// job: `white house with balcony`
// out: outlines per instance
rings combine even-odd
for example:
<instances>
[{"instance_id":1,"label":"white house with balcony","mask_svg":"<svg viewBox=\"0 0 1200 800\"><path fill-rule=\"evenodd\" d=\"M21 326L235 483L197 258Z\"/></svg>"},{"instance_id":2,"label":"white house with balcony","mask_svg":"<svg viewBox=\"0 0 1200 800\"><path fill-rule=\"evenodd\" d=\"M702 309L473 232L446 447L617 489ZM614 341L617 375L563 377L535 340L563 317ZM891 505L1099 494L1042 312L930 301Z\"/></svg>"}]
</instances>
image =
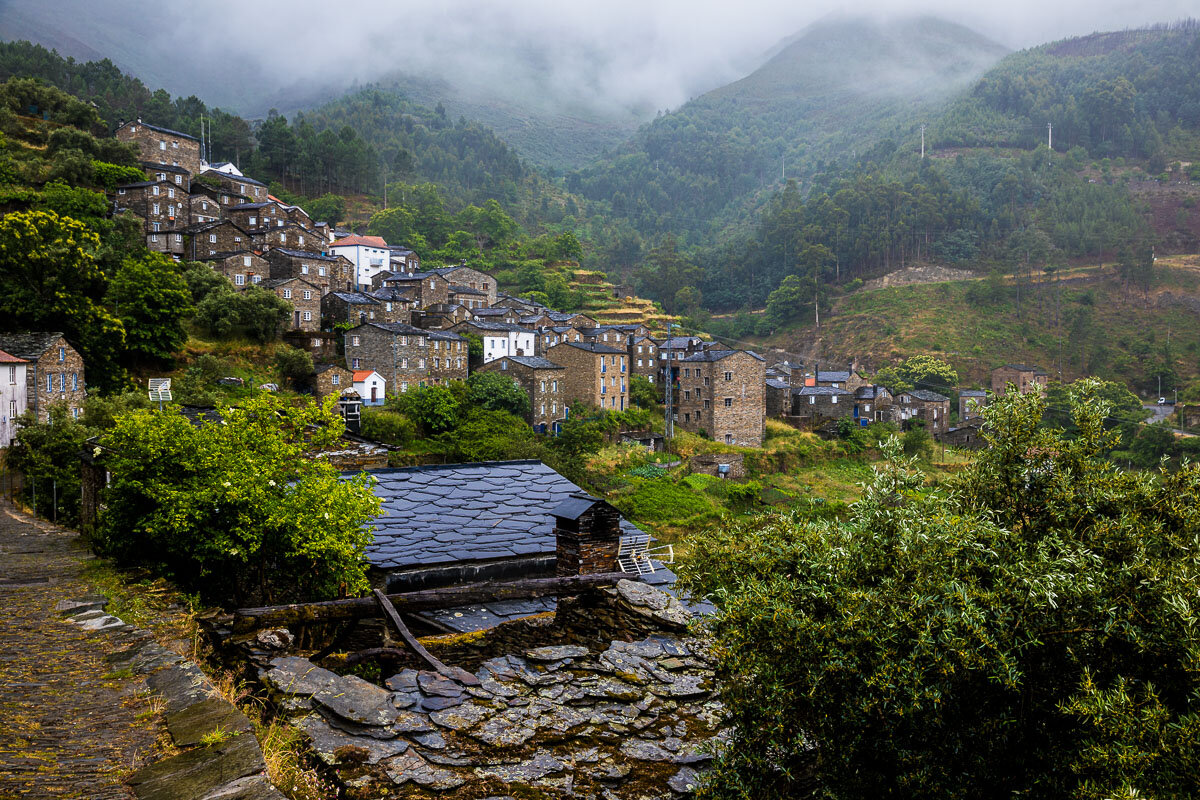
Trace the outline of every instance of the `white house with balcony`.
<instances>
[{"instance_id":1,"label":"white house with balcony","mask_svg":"<svg viewBox=\"0 0 1200 800\"><path fill-rule=\"evenodd\" d=\"M351 235L337 240L329 246L330 255L343 255L355 265L356 283L368 290L371 286L373 277L381 272L390 270L391 252L383 237Z\"/></svg>"}]
</instances>

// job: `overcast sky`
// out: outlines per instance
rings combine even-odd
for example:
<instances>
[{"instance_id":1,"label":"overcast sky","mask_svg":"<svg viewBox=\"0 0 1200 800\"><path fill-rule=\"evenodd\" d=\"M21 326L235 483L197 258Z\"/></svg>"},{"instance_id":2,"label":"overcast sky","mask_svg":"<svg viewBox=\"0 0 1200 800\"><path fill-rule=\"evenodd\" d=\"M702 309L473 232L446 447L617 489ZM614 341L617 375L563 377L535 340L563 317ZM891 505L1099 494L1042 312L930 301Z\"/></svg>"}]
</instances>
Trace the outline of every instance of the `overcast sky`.
<instances>
[{"instance_id":1,"label":"overcast sky","mask_svg":"<svg viewBox=\"0 0 1200 800\"><path fill-rule=\"evenodd\" d=\"M531 71L547 76L558 92L593 92L619 103L646 104L656 108L675 107L691 95L742 76L768 48L824 15L837 11L876 16L929 13L962 22L1014 49L1076 34L1170 21L1197 13L1196 0L1059 0L986 0L968 5L960 0L933 0L917 3L894 0L870 0L850 6L830 0L801 1L765 0L448 0L417 2L294 0L219 1L199 4L177 3L167 6L191 21L188 39L204 39L205 19L224 45L239 39L251 50L264 48L272 78L332 78L343 74L369 81L392 69L478 80L486 85L525 79ZM286 31L286 35L264 38L267 32ZM224 17L238 24L210 24ZM227 4L228 16L218 10Z\"/></svg>"}]
</instances>

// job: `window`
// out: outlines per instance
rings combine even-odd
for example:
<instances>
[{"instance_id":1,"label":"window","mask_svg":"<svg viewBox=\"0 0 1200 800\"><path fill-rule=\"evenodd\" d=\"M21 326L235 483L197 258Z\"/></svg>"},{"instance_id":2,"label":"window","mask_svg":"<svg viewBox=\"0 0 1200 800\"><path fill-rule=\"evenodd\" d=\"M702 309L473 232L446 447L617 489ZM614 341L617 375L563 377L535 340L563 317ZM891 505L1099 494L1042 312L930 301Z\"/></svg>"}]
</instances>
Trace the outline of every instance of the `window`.
<instances>
[{"instance_id":1,"label":"window","mask_svg":"<svg viewBox=\"0 0 1200 800\"><path fill-rule=\"evenodd\" d=\"M307 311L303 312L303 317L304 321L311 321L312 319L312 314L310 311Z\"/></svg>"},{"instance_id":2,"label":"window","mask_svg":"<svg viewBox=\"0 0 1200 800\"><path fill-rule=\"evenodd\" d=\"M49 392L53 391L53 373L47 373L46 380L46 391Z\"/></svg>"},{"instance_id":3,"label":"window","mask_svg":"<svg viewBox=\"0 0 1200 800\"><path fill-rule=\"evenodd\" d=\"M318 275L321 276L325 276L326 274L326 270L324 266L318 268ZM302 241L301 244L303 243Z\"/></svg>"},{"instance_id":4,"label":"window","mask_svg":"<svg viewBox=\"0 0 1200 800\"><path fill-rule=\"evenodd\" d=\"M732 379L732 372L728 371L724 373L724 380L728 382L733 380Z\"/></svg>"},{"instance_id":5,"label":"window","mask_svg":"<svg viewBox=\"0 0 1200 800\"><path fill-rule=\"evenodd\" d=\"M303 299L308 300L312 300L312 294L311 290L303 290Z\"/></svg>"},{"instance_id":6,"label":"window","mask_svg":"<svg viewBox=\"0 0 1200 800\"><path fill-rule=\"evenodd\" d=\"M122 195L126 194L126 190L124 188L120 188L119 190L118 188L118 195Z\"/></svg>"},{"instance_id":7,"label":"window","mask_svg":"<svg viewBox=\"0 0 1200 800\"><path fill-rule=\"evenodd\" d=\"M65 347L58 347L58 362L65 362Z\"/></svg>"},{"instance_id":8,"label":"window","mask_svg":"<svg viewBox=\"0 0 1200 800\"><path fill-rule=\"evenodd\" d=\"M172 148L174 149L178 149L179 147L179 142L177 141L173 141L172 144Z\"/></svg>"},{"instance_id":9,"label":"window","mask_svg":"<svg viewBox=\"0 0 1200 800\"><path fill-rule=\"evenodd\" d=\"M154 203L152 206L152 211L155 215L161 213L161 209L160 204Z\"/></svg>"},{"instance_id":10,"label":"window","mask_svg":"<svg viewBox=\"0 0 1200 800\"><path fill-rule=\"evenodd\" d=\"M462 359L460 358L456 358L455 360L456 364L456 368L461 368L462 366Z\"/></svg>"},{"instance_id":11,"label":"window","mask_svg":"<svg viewBox=\"0 0 1200 800\"><path fill-rule=\"evenodd\" d=\"M243 256L243 266L247 267L251 266L251 256Z\"/></svg>"},{"instance_id":12,"label":"window","mask_svg":"<svg viewBox=\"0 0 1200 800\"><path fill-rule=\"evenodd\" d=\"M8 367L9 381L7 381L11 384L16 384L16 366L14 365Z\"/></svg>"},{"instance_id":13,"label":"window","mask_svg":"<svg viewBox=\"0 0 1200 800\"><path fill-rule=\"evenodd\" d=\"M78 373L72 372L72 391L78 391Z\"/></svg>"},{"instance_id":14,"label":"window","mask_svg":"<svg viewBox=\"0 0 1200 800\"><path fill-rule=\"evenodd\" d=\"M352 336L352 346L356 347L360 346L360 336Z\"/></svg>"},{"instance_id":15,"label":"window","mask_svg":"<svg viewBox=\"0 0 1200 800\"><path fill-rule=\"evenodd\" d=\"M255 226L257 223L257 218L254 216L250 216L248 219L248 224L251 226Z\"/></svg>"},{"instance_id":16,"label":"window","mask_svg":"<svg viewBox=\"0 0 1200 800\"><path fill-rule=\"evenodd\" d=\"M174 176L174 180L177 185L181 185L182 176L178 174Z\"/></svg>"},{"instance_id":17,"label":"window","mask_svg":"<svg viewBox=\"0 0 1200 800\"><path fill-rule=\"evenodd\" d=\"M809 404L811 405L815 405L815 396L809 396Z\"/></svg>"},{"instance_id":18,"label":"window","mask_svg":"<svg viewBox=\"0 0 1200 800\"><path fill-rule=\"evenodd\" d=\"M217 243L217 237L215 233L210 233L208 238L210 243ZM249 263L249 257L245 257L245 261L248 266Z\"/></svg>"},{"instance_id":19,"label":"window","mask_svg":"<svg viewBox=\"0 0 1200 800\"><path fill-rule=\"evenodd\" d=\"M176 243L182 243L182 234L174 234L174 239Z\"/></svg>"},{"instance_id":20,"label":"window","mask_svg":"<svg viewBox=\"0 0 1200 800\"><path fill-rule=\"evenodd\" d=\"M235 277L235 284L240 286L245 284L245 275L241 274L237 274Z\"/></svg>"},{"instance_id":21,"label":"window","mask_svg":"<svg viewBox=\"0 0 1200 800\"><path fill-rule=\"evenodd\" d=\"M401 358L401 367L404 369L408 369L409 365L409 362L407 358L403 358L402 360Z\"/></svg>"},{"instance_id":22,"label":"window","mask_svg":"<svg viewBox=\"0 0 1200 800\"><path fill-rule=\"evenodd\" d=\"M832 397L831 395L831 403L833 404L837 404L838 400L838 396L837 395L833 395Z\"/></svg>"},{"instance_id":23,"label":"window","mask_svg":"<svg viewBox=\"0 0 1200 800\"><path fill-rule=\"evenodd\" d=\"M704 399L703 404L703 408L705 409L709 409L710 407L710 400L708 399Z\"/></svg>"},{"instance_id":24,"label":"window","mask_svg":"<svg viewBox=\"0 0 1200 800\"><path fill-rule=\"evenodd\" d=\"M159 149L163 151L167 150L165 140L160 140L159 143Z\"/></svg>"},{"instance_id":25,"label":"window","mask_svg":"<svg viewBox=\"0 0 1200 800\"><path fill-rule=\"evenodd\" d=\"M684 393L684 399L686 400L690 400L691 398L691 391L689 390L685 390Z\"/></svg>"},{"instance_id":26,"label":"window","mask_svg":"<svg viewBox=\"0 0 1200 800\"><path fill-rule=\"evenodd\" d=\"M352 368L356 370L360 369L361 364L360 363L360 359L354 358L351 363L352 363Z\"/></svg>"},{"instance_id":27,"label":"window","mask_svg":"<svg viewBox=\"0 0 1200 800\"><path fill-rule=\"evenodd\" d=\"M728 408L732 406L732 398L728 397L727 397L725 398L724 399L724 406Z\"/></svg>"},{"instance_id":28,"label":"window","mask_svg":"<svg viewBox=\"0 0 1200 800\"><path fill-rule=\"evenodd\" d=\"M301 274L305 274L305 275L309 274L309 267L306 265L302 265L301 268Z\"/></svg>"},{"instance_id":29,"label":"window","mask_svg":"<svg viewBox=\"0 0 1200 800\"><path fill-rule=\"evenodd\" d=\"M299 237L298 235L298 241L299 245L303 246L304 244L304 238L301 234Z\"/></svg>"},{"instance_id":30,"label":"window","mask_svg":"<svg viewBox=\"0 0 1200 800\"><path fill-rule=\"evenodd\" d=\"M340 385L340 376L335 374L336 375L331 376L331 385L336 386Z\"/></svg>"},{"instance_id":31,"label":"window","mask_svg":"<svg viewBox=\"0 0 1200 800\"><path fill-rule=\"evenodd\" d=\"M59 373L59 391L65 391L66 385L66 373Z\"/></svg>"},{"instance_id":32,"label":"window","mask_svg":"<svg viewBox=\"0 0 1200 800\"><path fill-rule=\"evenodd\" d=\"M280 234L280 242L282 243L286 243L286 234Z\"/></svg>"},{"instance_id":33,"label":"window","mask_svg":"<svg viewBox=\"0 0 1200 800\"><path fill-rule=\"evenodd\" d=\"M283 299L291 299L292 295L292 289L283 289Z\"/></svg>"},{"instance_id":34,"label":"window","mask_svg":"<svg viewBox=\"0 0 1200 800\"><path fill-rule=\"evenodd\" d=\"M655 360L653 359L648 359L648 363L647 366L651 368L655 367Z\"/></svg>"},{"instance_id":35,"label":"window","mask_svg":"<svg viewBox=\"0 0 1200 800\"><path fill-rule=\"evenodd\" d=\"M425 359L419 359L418 362L418 368L420 369L424 369L426 368L426 364Z\"/></svg>"}]
</instances>

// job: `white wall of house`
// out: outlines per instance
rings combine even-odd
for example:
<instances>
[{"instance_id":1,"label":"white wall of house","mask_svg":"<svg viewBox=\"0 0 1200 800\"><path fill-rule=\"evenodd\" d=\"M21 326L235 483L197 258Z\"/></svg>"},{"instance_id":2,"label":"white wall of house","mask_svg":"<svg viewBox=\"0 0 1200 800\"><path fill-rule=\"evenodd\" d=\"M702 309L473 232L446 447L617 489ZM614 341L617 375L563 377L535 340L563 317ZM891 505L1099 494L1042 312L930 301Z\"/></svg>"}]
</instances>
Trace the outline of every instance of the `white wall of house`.
<instances>
[{"instance_id":1,"label":"white wall of house","mask_svg":"<svg viewBox=\"0 0 1200 800\"><path fill-rule=\"evenodd\" d=\"M364 245L339 245L335 243L329 249L332 255L342 255L349 259L355 266L357 284L369 287L374 276L379 273L390 269L390 251L386 248L373 247Z\"/></svg>"},{"instance_id":2,"label":"white wall of house","mask_svg":"<svg viewBox=\"0 0 1200 800\"><path fill-rule=\"evenodd\" d=\"M507 356L533 356L536 336L535 331L505 331L499 332L481 331L484 349L484 363Z\"/></svg>"},{"instance_id":3,"label":"white wall of house","mask_svg":"<svg viewBox=\"0 0 1200 800\"><path fill-rule=\"evenodd\" d=\"M382 405L385 397L386 380L378 372L372 371L369 375L363 376L361 380L355 380L353 384L354 389L362 399L364 405Z\"/></svg>"},{"instance_id":4,"label":"white wall of house","mask_svg":"<svg viewBox=\"0 0 1200 800\"><path fill-rule=\"evenodd\" d=\"M27 410L27 364L0 363L0 448L9 447L16 432L15 418Z\"/></svg>"}]
</instances>

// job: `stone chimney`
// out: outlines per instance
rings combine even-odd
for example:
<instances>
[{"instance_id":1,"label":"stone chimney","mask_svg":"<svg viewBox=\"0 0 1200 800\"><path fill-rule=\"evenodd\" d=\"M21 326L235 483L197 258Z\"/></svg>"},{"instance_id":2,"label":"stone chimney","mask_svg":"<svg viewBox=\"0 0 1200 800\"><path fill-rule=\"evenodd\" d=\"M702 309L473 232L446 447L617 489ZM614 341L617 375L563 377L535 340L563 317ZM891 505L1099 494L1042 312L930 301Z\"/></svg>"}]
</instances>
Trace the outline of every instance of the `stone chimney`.
<instances>
[{"instance_id":1,"label":"stone chimney","mask_svg":"<svg viewBox=\"0 0 1200 800\"><path fill-rule=\"evenodd\" d=\"M588 574L619 572L617 557L621 537L620 512L606 502L582 493L573 493L549 513L555 518L556 558L556 575L560 577Z\"/></svg>"}]
</instances>

